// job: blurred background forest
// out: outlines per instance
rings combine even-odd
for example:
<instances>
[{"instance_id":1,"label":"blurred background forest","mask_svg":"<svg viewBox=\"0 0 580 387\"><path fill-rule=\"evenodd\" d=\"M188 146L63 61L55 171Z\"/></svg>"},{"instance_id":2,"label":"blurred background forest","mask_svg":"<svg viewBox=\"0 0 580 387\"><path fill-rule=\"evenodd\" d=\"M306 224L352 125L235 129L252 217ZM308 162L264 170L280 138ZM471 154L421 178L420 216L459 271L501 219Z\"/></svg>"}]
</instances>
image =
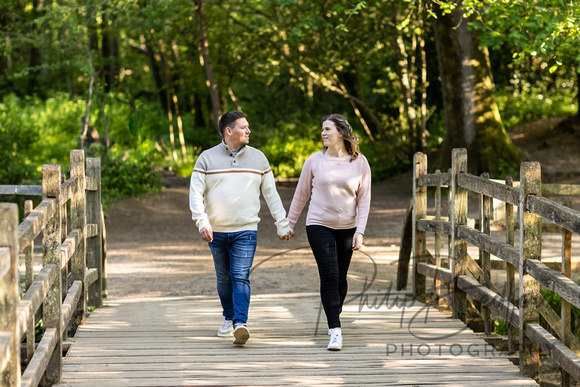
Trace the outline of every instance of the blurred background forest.
<instances>
[{"instance_id":1,"label":"blurred background forest","mask_svg":"<svg viewBox=\"0 0 580 387\"><path fill-rule=\"evenodd\" d=\"M578 85L580 65L580 4L572 0L472 0L458 1L393 0L369 1L284 0L5 0L0 3L0 180L4 185L39 181L42 163L60 164L66 172L70 150L84 145L91 155L103 158L103 194L108 200L159 190L161 169L188 177L199 153L219 142L216 121L224 111L244 110L252 127L251 145L261 149L269 159L277 178L297 177L307 156L319 149L320 117L331 112L345 115L354 128L377 181L410 169L414 152L441 152L439 166L446 171L451 147L468 147L472 172L490 172L492 177L517 176L519 156L507 134L512 127L546 117L568 117L567 128L578 128Z\"/></svg>"}]
</instances>

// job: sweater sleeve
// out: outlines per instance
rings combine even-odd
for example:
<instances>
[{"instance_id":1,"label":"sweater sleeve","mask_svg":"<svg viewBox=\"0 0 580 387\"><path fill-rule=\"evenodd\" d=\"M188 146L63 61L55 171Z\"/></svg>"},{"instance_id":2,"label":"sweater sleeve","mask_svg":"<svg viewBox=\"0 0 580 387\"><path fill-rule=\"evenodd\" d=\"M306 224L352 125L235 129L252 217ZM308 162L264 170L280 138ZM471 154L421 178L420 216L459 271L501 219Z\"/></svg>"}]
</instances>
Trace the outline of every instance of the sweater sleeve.
<instances>
[{"instance_id":1,"label":"sweater sleeve","mask_svg":"<svg viewBox=\"0 0 580 387\"><path fill-rule=\"evenodd\" d=\"M290 227L293 229L299 217L311 195L313 174L312 169L312 159L309 157L304 164L300 176L289 211L288 218L290 223Z\"/></svg>"},{"instance_id":2,"label":"sweater sleeve","mask_svg":"<svg viewBox=\"0 0 580 387\"><path fill-rule=\"evenodd\" d=\"M367 160L364 157L362 167L360 184L357 193L357 225L356 232L364 234L370 210L371 196L371 171Z\"/></svg>"},{"instance_id":3,"label":"sweater sleeve","mask_svg":"<svg viewBox=\"0 0 580 387\"><path fill-rule=\"evenodd\" d=\"M202 162L201 163L202 157L200 157L196 163L191 176L190 184L189 203L192 214L192 218L195 222L199 230L210 225L207 213L205 211L204 196L206 185L206 172Z\"/></svg>"},{"instance_id":4,"label":"sweater sleeve","mask_svg":"<svg viewBox=\"0 0 580 387\"><path fill-rule=\"evenodd\" d=\"M277 230L277 235L282 236L287 234L290 230L290 228L284 207L281 199L276 189L275 181L273 173L270 168L262 177L261 190L263 196L266 202L271 214L274 219Z\"/></svg>"}]
</instances>

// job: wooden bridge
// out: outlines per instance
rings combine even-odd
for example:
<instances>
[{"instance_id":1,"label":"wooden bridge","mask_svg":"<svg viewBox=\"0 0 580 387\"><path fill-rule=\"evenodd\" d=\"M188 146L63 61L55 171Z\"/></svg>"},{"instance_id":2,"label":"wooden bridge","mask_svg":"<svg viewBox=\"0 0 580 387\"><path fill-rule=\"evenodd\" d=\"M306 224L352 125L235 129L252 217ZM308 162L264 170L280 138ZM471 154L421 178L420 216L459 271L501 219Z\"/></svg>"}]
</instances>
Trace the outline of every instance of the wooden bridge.
<instances>
[{"instance_id":1,"label":"wooden bridge","mask_svg":"<svg viewBox=\"0 0 580 387\"><path fill-rule=\"evenodd\" d=\"M325 350L328 338L318 293L253 296L250 311L252 320L250 341L243 347L233 346L228 338L215 337L215 331L222 321L219 300L214 296L139 298L101 300L106 288L105 254L100 201L100 165L98 159L87 159L86 170L83 151L71 151L71 178L62 178L58 166L45 166L42 187L0 186L0 195L40 195L44 199L34 209L27 201L19 217L17 205L0 204L0 382L1 386L40 385L96 386L267 385L392 385L407 386L536 385L539 378L539 348L561 367L563 386L580 379L580 363L569 305L580 306L580 288L570 280L571 235L580 233L579 212L541 197L538 164L523 164L520 188L467 174L465 150L454 150L454 162L449 173L428 174L424 154L415 155L413 208L409 217L410 239L403 233L399 273L411 267L412 289L379 293L364 291L350 295L342 314L344 325L344 347L339 353ZM563 275L539 261L542 231L541 216L563 229L563 257L558 266ZM490 231L492 198L506 202L506 242L495 241ZM540 291L540 285L563 297L561 319L547 304ZM481 215L477 220L468 218L468 189L480 195ZM504 338L493 332L493 319L502 315L512 328ZM497 289L502 287L491 282L492 266L506 272L506 295ZM427 207L427 186L435 187L435 207ZM480 319L484 330L476 334L464 324ZM440 236L448 236L446 260ZM517 224L522 224L518 238L510 239ZM441 200L441 187L450 193L448 201ZM448 217L441 213L441 203L448 203ZM506 343L506 350L498 351L491 344ZM404 288L407 276L401 274L397 285ZM43 250L35 254L35 240L42 242ZM513 222L514 208L519 208L519 222ZM405 253L411 239L412 254ZM530 165L535 179L528 180ZM472 260L471 255L480 253L480 259ZM22 273L23 291L18 288ZM428 286L427 275L435 278Z\"/></svg>"}]
</instances>

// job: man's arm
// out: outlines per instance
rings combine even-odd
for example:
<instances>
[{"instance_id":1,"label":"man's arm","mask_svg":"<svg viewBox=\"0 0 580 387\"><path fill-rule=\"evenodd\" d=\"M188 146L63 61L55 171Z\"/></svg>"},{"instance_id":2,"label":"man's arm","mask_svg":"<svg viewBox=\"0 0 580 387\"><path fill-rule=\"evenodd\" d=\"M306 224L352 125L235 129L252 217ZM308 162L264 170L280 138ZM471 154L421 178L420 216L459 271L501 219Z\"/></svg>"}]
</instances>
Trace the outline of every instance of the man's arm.
<instances>
[{"instance_id":1,"label":"man's arm","mask_svg":"<svg viewBox=\"0 0 580 387\"><path fill-rule=\"evenodd\" d=\"M204 196L206 187L206 173L197 163L191 175L190 186L189 203L192 214L192 218L195 222L198 229L203 240L210 243L213 239L213 234L211 226L209 222L208 216L205 210Z\"/></svg>"}]
</instances>

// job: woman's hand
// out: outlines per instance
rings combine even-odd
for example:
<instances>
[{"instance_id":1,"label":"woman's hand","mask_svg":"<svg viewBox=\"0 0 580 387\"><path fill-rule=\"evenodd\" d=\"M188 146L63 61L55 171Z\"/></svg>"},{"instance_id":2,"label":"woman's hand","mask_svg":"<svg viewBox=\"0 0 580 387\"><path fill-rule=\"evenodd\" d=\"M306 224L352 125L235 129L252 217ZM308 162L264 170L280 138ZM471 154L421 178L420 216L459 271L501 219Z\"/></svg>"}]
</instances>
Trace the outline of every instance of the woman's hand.
<instances>
[{"instance_id":1,"label":"woman's hand","mask_svg":"<svg viewBox=\"0 0 580 387\"><path fill-rule=\"evenodd\" d=\"M364 234L356 232L353 238L352 247L353 250L358 250L362 248L363 242L363 235Z\"/></svg>"},{"instance_id":2,"label":"woman's hand","mask_svg":"<svg viewBox=\"0 0 580 387\"><path fill-rule=\"evenodd\" d=\"M281 241L282 240L289 240L295 235L292 229L288 232L288 233L282 236L278 235Z\"/></svg>"}]
</instances>

